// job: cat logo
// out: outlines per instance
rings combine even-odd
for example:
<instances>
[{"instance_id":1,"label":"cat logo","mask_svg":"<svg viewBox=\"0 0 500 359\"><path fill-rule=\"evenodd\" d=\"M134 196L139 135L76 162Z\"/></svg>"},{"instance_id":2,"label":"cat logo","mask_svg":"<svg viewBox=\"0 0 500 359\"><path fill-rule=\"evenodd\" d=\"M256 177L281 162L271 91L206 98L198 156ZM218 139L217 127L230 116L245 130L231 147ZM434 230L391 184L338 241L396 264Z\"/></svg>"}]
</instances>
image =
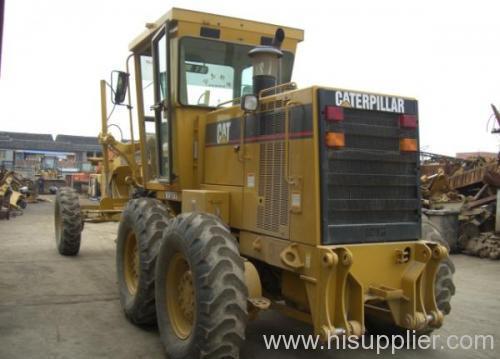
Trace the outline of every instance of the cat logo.
<instances>
[{"instance_id":1,"label":"cat logo","mask_svg":"<svg viewBox=\"0 0 500 359\"><path fill-rule=\"evenodd\" d=\"M335 91L335 103L337 106L350 107L366 110L370 110L400 113L405 113L405 100L402 98L380 95L360 93L345 91Z\"/></svg>"},{"instance_id":2,"label":"cat logo","mask_svg":"<svg viewBox=\"0 0 500 359\"><path fill-rule=\"evenodd\" d=\"M229 142L229 139L231 122L222 122L217 124L217 144L224 144Z\"/></svg>"}]
</instances>

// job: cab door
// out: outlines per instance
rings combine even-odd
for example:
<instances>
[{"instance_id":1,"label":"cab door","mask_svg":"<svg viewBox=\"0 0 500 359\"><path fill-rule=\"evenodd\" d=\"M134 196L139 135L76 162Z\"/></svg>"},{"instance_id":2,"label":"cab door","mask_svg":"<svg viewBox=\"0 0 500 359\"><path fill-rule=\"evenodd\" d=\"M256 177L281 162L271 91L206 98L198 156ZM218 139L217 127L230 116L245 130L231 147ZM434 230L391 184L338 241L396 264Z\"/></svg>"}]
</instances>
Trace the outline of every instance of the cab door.
<instances>
[{"instance_id":1,"label":"cab door","mask_svg":"<svg viewBox=\"0 0 500 359\"><path fill-rule=\"evenodd\" d=\"M173 179L172 168L172 137L171 130L172 126L171 122L172 118L171 113L170 68L169 64L170 52L170 42L167 29L169 24L167 22L155 35L152 40L153 72L154 100L154 105L153 105L155 121L157 141L158 174L159 176L158 181L166 183L172 183Z\"/></svg>"}]
</instances>

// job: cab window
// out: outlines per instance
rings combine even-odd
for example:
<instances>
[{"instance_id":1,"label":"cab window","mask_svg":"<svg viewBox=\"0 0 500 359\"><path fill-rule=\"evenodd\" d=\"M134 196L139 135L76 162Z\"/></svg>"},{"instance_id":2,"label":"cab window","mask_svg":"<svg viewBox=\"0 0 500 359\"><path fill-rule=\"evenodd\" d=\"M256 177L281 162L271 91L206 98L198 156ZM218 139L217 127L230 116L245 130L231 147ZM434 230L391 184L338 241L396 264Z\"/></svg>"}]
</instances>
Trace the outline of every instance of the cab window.
<instances>
[{"instance_id":1,"label":"cab window","mask_svg":"<svg viewBox=\"0 0 500 359\"><path fill-rule=\"evenodd\" d=\"M185 37L180 40L180 103L184 105L207 107L214 107L246 94L252 93L252 72L251 61L247 54L254 46L224 42L210 39ZM281 82L290 82L293 63L293 53L284 52L281 71Z\"/></svg>"}]
</instances>

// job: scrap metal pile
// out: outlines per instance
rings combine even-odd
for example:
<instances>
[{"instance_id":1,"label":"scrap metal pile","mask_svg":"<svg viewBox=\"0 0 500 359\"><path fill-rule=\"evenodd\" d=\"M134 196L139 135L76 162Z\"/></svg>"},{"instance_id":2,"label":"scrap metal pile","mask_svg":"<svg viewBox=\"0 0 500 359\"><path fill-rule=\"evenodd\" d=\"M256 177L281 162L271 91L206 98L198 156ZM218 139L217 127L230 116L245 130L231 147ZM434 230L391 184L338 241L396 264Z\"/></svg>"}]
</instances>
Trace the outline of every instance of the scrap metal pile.
<instances>
[{"instance_id":1,"label":"scrap metal pile","mask_svg":"<svg viewBox=\"0 0 500 359\"><path fill-rule=\"evenodd\" d=\"M22 214L23 210L27 207L28 203L37 202L37 188L34 183L34 182L12 171L8 171L4 169L0 169L0 219L8 219L13 215L17 215Z\"/></svg>"},{"instance_id":2,"label":"scrap metal pile","mask_svg":"<svg viewBox=\"0 0 500 359\"><path fill-rule=\"evenodd\" d=\"M421 179L424 213L427 213L430 218L439 215L438 221L445 224L445 235L448 239L452 252L459 252L484 258L500 259L500 234L494 234L500 230L500 218L496 219L497 191L500 187L500 163L498 158L487 159L482 156L467 160L428 153L421 153Z\"/></svg>"}]
</instances>

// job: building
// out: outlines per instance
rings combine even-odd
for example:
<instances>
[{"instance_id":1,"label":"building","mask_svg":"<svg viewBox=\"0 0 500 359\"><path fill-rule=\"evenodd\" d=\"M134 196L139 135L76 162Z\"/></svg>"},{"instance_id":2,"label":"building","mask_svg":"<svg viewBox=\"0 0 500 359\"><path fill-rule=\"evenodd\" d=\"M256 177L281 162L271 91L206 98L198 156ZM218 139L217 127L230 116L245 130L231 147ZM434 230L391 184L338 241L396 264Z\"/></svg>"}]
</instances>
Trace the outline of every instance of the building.
<instances>
[{"instance_id":1,"label":"building","mask_svg":"<svg viewBox=\"0 0 500 359\"><path fill-rule=\"evenodd\" d=\"M92 166L88 161L88 157L94 157L101 156L101 148L96 137L75 136L67 135L56 135L55 140L51 134L40 134L9 132L4 132L0 131L0 166L20 172L29 177L33 177L36 172L42 170L56 170L63 173L84 172L89 172L93 170Z\"/></svg>"}]
</instances>

